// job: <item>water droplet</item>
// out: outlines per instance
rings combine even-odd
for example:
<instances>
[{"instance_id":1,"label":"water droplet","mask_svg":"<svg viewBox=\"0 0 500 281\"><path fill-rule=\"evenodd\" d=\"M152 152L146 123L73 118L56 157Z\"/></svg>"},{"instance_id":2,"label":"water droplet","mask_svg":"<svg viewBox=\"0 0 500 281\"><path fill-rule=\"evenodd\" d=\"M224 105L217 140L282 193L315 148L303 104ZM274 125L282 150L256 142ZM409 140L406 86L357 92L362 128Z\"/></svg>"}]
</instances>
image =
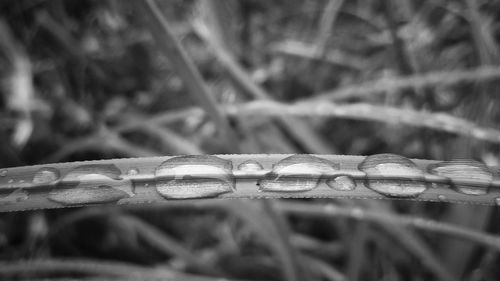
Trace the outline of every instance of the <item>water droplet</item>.
<instances>
[{"instance_id":1,"label":"water droplet","mask_svg":"<svg viewBox=\"0 0 500 281\"><path fill-rule=\"evenodd\" d=\"M59 179L59 172L57 169L48 167L49 168L42 168L35 172L35 174L32 181L34 185L35 184L39 185L48 184L54 182Z\"/></svg>"},{"instance_id":2,"label":"water droplet","mask_svg":"<svg viewBox=\"0 0 500 281\"><path fill-rule=\"evenodd\" d=\"M485 164L472 160L452 160L429 165L428 169L429 173L449 178L454 188L459 192L470 195L480 195L487 194L489 186L493 180L493 174Z\"/></svg>"},{"instance_id":3,"label":"water droplet","mask_svg":"<svg viewBox=\"0 0 500 281\"><path fill-rule=\"evenodd\" d=\"M235 187L234 179L232 173L232 162L215 156L205 155L181 156L171 158L162 163L155 171L156 183L156 188L159 194L167 198L177 199L213 197L233 191Z\"/></svg>"},{"instance_id":4,"label":"water droplet","mask_svg":"<svg viewBox=\"0 0 500 281\"><path fill-rule=\"evenodd\" d=\"M0 205L9 205L17 203L28 199L28 195L27 192L21 189L16 189L6 196L4 197L0 197Z\"/></svg>"},{"instance_id":5,"label":"water droplet","mask_svg":"<svg viewBox=\"0 0 500 281\"><path fill-rule=\"evenodd\" d=\"M444 195L438 195L438 200L443 202L447 200L447 197Z\"/></svg>"},{"instance_id":6,"label":"water droplet","mask_svg":"<svg viewBox=\"0 0 500 281\"><path fill-rule=\"evenodd\" d=\"M131 168L127 171L127 175L131 176L138 175L140 172L138 168Z\"/></svg>"},{"instance_id":7,"label":"water droplet","mask_svg":"<svg viewBox=\"0 0 500 281\"><path fill-rule=\"evenodd\" d=\"M114 164L105 165L94 164L79 166L70 171L62 178L57 187L50 192L49 199L53 201L68 205L72 205L116 202L121 199L134 196L134 188L131 180L120 178L121 172Z\"/></svg>"},{"instance_id":8,"label":"water droplet","mask_svg":"<svg viewBox=\"0 0 500 281\"><path fill-rule=\"evenodd\" d=\"M407 158L393 154L378 154L376 155L368 156L359 165L359 169L367 174L367 178L366 183L369 188L377 192L387 196L406 197L412 197L417 196L424 192L427 188L426 184L422 181L424 177L424 172L413 162Z\"/></svg>"},{"instance_id":9,"label":"water droplet","mask_svg":"<svg viewBox=\"0 0 500 281\"><path fill-rule=\"evenodd\" d=\"M238 165L238 170L245 171L250 171L248 172L255 171L259 171L263 169L263 166L258 162L254 160L248 160Z\"/></svg>"},{"instance_id":10,"label":"water droplet","mask_svg":"<svg viewBox=\"0 0 500 281\"><path fill-rule=\"evenodd\" d=\"M273 170L269 173L259 182L260 190L264 191L281 192L285 191L290 192L308 191L317 187L319 181L322 176L326 174L332 174L339 169L339 165L318 157L310 155L295 155L285 158L274 165Z\"/></svg>"},{"instance_id":11,"label":"water droplet","mask_svg":"<svg viewBox=\"0 0 500 281\"><path fill-rule=\"evenodd\" d=\"M14 182L14 180L13 179L9 179L8 183L10 184Z\"/></svg>"},{"instance_id":12,"label":"water droplet","mask_svg":"<svg viewBox=\"0 0 500 281\"><path fill-rule=\"evenodd\" d=\"M0 177L5 177L8 173L8 171L4 169L5 170L0 170Z\"/></svg>"},{"instance_id":13,"label":"water droplet","mask_svg":"<svg viewBox=\"0 0 500 281\"><path fill-rule=\"evenodd\" d=\"M85 184L76 188L62 189L58 189L52 190L49 194L48 198L53 201L66 205L79 205L86 204L109 203L115 202L121 199L129 197L127 193L121 190L114 188L110 186L103 185L97 186Z\"/></svg>"},{"instance_id":14,"label":"water droplet","mask_svg":"<svg viewBox=\"0 0 500 281\"><path fill-rule=\"evenodd\" d=\"M353 178L352 178L348 176L339 176L332 179L327 180L326 182L328 186L336 190L341 191L351 191L355 189L356 187L356 183Z\"/></svg>"}]
</instances>

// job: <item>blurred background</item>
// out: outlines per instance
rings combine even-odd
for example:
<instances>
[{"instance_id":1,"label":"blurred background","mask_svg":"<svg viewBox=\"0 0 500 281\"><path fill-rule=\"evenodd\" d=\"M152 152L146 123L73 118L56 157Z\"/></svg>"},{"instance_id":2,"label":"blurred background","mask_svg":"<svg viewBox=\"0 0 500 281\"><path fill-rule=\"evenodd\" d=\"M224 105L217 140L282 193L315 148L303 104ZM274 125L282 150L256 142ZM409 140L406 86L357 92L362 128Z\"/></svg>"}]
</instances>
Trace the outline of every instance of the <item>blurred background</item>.
<instances>
[{"instance_id":1,"label":"blurred background","mask_svg":"<svg viewBox=\"0 0 500 281\"><path fill-rule=\"evenodd\" d=\"M464 0L273 0L123 1L5 0L0 3L0 168L56 162L161 155L237 153L398 154L414 158L437 159L472 158L497 167L500 146L499 113L500 52L497 40L500 35L500 1ZM0 214L0 280L417 280L500 280L498 207L403 201L305 199L301 200L206 201L170 204L42 210Z\"/></svg>"}]
</instances>

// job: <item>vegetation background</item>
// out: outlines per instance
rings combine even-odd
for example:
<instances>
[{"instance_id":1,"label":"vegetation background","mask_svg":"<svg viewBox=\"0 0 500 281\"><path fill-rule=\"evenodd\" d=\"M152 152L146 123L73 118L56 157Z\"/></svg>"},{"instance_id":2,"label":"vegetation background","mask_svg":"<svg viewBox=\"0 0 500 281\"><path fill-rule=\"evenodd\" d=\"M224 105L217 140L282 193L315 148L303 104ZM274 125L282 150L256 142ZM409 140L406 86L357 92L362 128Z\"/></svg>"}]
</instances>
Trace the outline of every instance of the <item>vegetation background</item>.
<instances>
[{"instance_id":1,"label":"vegetation background","mask_svg":"<svg viewBox=\"0 0 500 281\"><path fill-rule=\"evenodd\" d=\"M158 155L234 153L326 153L362 155L389 152L409 157L435 159L472 158L498 166L500 134L495 128L499 119L500 54L497 40L500 36L500 1L466 0L305 0L273 0L123 1L3 0L0 7L0 167L68 161ZM0 276L2 280L444 280L500 280L499 208L404 201L311 200L237 201L206 201L196 204L171 204L159 206L95 207L0 214Z\"/></svg>"}]
</instances>

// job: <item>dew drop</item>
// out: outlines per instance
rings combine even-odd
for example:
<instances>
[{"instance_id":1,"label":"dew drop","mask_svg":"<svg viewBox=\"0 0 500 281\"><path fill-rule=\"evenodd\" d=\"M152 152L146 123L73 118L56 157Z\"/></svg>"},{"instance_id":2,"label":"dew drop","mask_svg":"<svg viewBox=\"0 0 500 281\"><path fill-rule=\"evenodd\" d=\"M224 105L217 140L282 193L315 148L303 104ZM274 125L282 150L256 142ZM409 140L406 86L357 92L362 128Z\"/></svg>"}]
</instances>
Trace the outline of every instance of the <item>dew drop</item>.
<instances>
[{"instance_id":1,"label":"dew drop","mask_svg":"<svg viewBox=\"0 0 500 281\"><path fill-rule=\"evenodd\" d=\"M215 156L207 155L189 155L187 156L181 156L170 158L157 167L155 171L156 183L156 189L159 194L166 198L177 199L214 197L234 190L235 186L232 170L232 162Z\"/></svg>"},{"instance_id":2,"label":"dew drop","mask_svg":"<svg viewBox=\"0 0 500 281\"><path fill-rule=\"evenodd\" d=\"M131 168L127 171L127 175L130 176L138 175L140 173L139 169L134 167L135 168Z\"/></svg>"},{"instance_id":3,"label":"dew drop","mask_svg":"<svg viewBox=\"0 0 500 281\"><path fill-rule=\"evenodd\" d=\"M106 203L115 202L121 199L134 196L134 188L131 180L120 178L121 172L114 164L104 165L95 164L91 165L85 165L79 166L70 171L61 179L56 188L51 191L48 198L53 201L67 205L78 205L85 204Z\"/></svg>"},{"instance_id":4,"label":"dew drop","mask_svg":"<svg viewBox=\"0 0 500 281\"><path fill-rule=\"evenodd\" d=\"M447 197L446 196L441 194L442 195L438 195L438 200L443 202L447 200Z\"/></svg>"},{"instance_id":5,"label":"dew drop","mask_svg":"<svg viewBox=\"0 0 500 281\"><path fill-rule=\"evenodd\" d=\"M258 171L263 170L263 166L258 162L254 160L248 160L238 165L238 170L250 172L253 171Z\"/></svg>"},{"instance_id":6,"label":"dew drop","mask_svg":"<svg viewBox=\"0 0 500 281\"><path fill-rule=\"evenodd\" d=\"M339 176L332 179L330 179L326 181L327 185L335 190L340 191L351 191L355 189L356 187L356 183L353 178L352 178L348 176Z\"/></svg>"},{"instance_id":7,"label":"dew drop","mask_svg":"<svg viewBox=\"0 0 500 281\"><path fill-rule=\"evenodd\" d=\"M427 188L426 184L423 182L424 172L413 162L407 158L393 154L377 154L365 158L364 161L359 164L359 169L367 174L367 178L366 183L367 187L377 192L387 196L402 197L414 197L419 195L424 192Z\"/></svg>"},{"instance_id":8,"label":"dew drop","mask_svg":"<svg viewBox=\"0 0 500 281\"><path fill-rule=\"evenodd\" d=\"M8 173L8 172L5 168L4 170L0 170L0 177L5 177Z\"/></svg>"},{"instance_id":9,"label":"dew drop","mask_svg":"<svg viewBox=\"0 0 500 281\"><path fill-rule=\"evenodd\" d=\"M488 193L488 189L493 179L493 174L487 166L480 162L472 160L452 160L429 165L428 169L429 173L449 178L454 188L459 192L469 195L483 195ZM468 183L470 184L463 184Z\"/></svg>"},{"instance_id":10,"label":"dew drop","mask_svg":"<svg viewBox=\"0 0 500 281\"><path fill-rule=\"evenodd\" d=\"M9 179L8 183L11 184L15 181L13 179Z\"/></svg>"},{"instance_id":11,"label":"dew drop","mask_svg":"<svg viewBox=\"0 0 500 281\"><path fill-rule=\"evenodd\" d=\"M32 182L34 184L38 185L49 184L59 179L59 172L57 169L48 167L50 168L42 168L35 172Z\"/></svg>"},{"instance_id":12,"label":"dew drop","mask_svg":"<svg viewBox=\"0 0 500 281\"><path fill-rule=\"evenodd\" d=\"M260 191L283 192L293 192L308 191L316 188L321 177L327 174L332 174L339 169L339 165L318 157L310 155L294 155L283 159L273 166L273 170L267 174L263 179L259 181Z\"/></svg>"}]
</instances>

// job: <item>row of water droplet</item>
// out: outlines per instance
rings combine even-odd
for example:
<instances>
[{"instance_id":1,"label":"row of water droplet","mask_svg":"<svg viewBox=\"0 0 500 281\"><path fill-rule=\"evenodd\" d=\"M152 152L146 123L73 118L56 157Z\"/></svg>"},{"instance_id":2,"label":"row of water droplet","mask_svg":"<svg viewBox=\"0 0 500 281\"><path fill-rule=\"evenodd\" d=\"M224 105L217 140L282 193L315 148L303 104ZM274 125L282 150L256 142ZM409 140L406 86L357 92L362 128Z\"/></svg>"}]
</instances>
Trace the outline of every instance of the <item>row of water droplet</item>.
<instances>
[{"instance_id":1,"label":"row of water droplet","mask_svg":"<svg viewBox=\"0 0 500 281\"><path fill-rule=\"evenodd\" d=\"M234 170L232 161L215 156L205 155L181 156L170 158L159 165L149 179L154 181L157 193L166 198L178 199L214 197L235 191L235 182L237 177L254 175L258 180L259 192L303 192L310 191L318 187L320 181L324 180L327 186L339 192L346 192L355 190L359 181L363 181L366 187L382 195L392 197L417 197L429 188L436 187L452 187L458 192L469 195L483 195L488 193L495 176L490 168L480 162L469 160L457 160L431 164L425 170L420 168L410 159L395 154L377 154L365 158L356 169L341 169L341 165L320 157L309 155L293 155L285 158L274 164L271 171L266 170L258 161L251 160L243 162ZM42 168L34 173L31 184L7 182L19 188L9 189L10 193L0 199L0 204L11 204L28 199L30 191L36 192L40 188L49 188L47 199L65 205L78 205L117 202L122 199L135 196L134 180L142 178L138 168L130 168L125 175L113 164L88 164L76 167L68 172L62 178L59 169L48 167ZM0 179L7 176L8 170L0 170ZM447 200L442 196L437 199ZM500 199L495 201L500 205Z\"/></svg>"}]
</instances>

